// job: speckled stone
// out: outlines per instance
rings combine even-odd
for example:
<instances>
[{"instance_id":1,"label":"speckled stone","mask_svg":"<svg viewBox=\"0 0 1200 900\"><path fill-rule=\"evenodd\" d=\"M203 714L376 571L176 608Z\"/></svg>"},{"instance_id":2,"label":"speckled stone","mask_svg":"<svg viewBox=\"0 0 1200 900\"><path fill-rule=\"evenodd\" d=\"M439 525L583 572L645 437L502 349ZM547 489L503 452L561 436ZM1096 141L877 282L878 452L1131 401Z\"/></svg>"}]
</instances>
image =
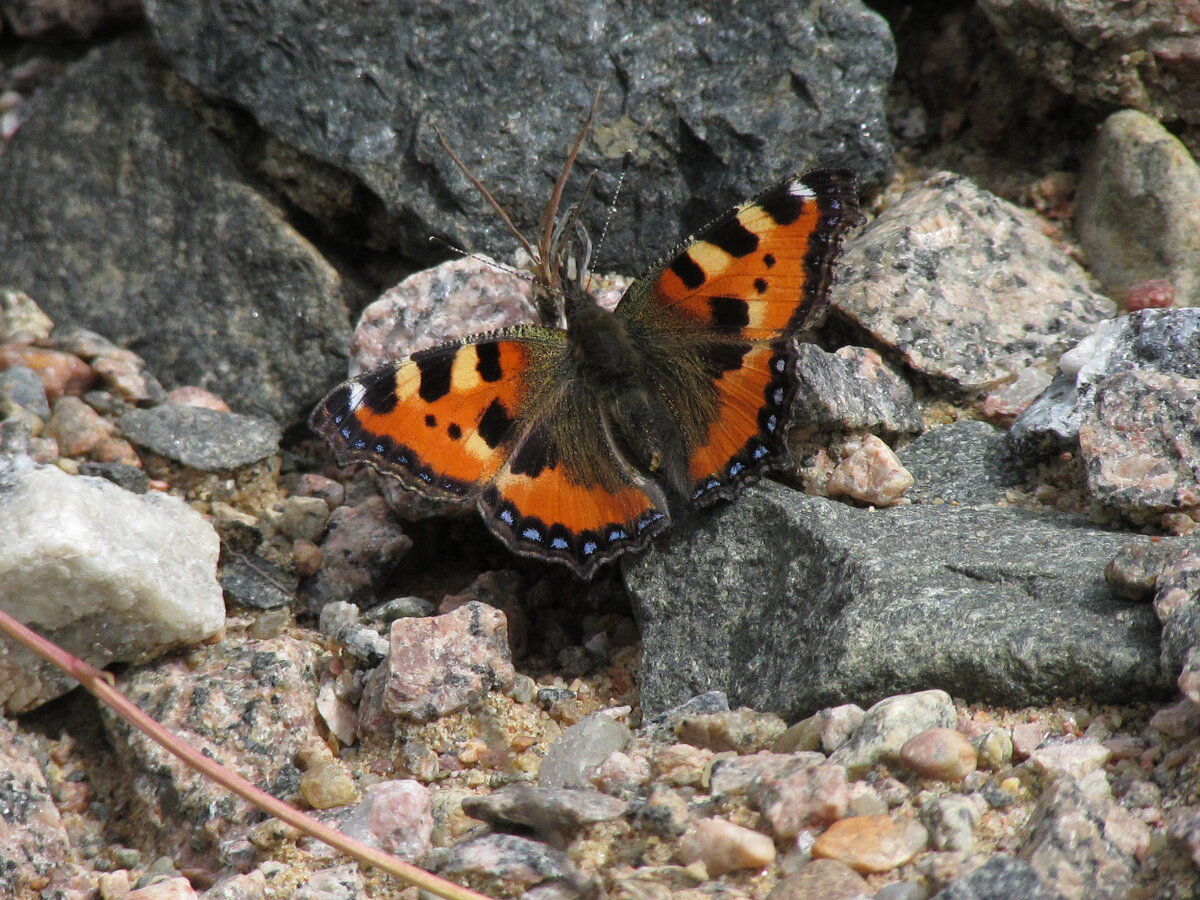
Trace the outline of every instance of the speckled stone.
<instances>
[{"instance_id":1,"label":"speckled stone","mask_svg":"<svg viewBox=\"0 0 1200 900\"><path fill-rule=\"evenodd\" d=\"M538 835L556 842L588 825L617 818L624 813L628 805L625 801L591 790L564 788L549 788L526 785L509 785L488 795L473 797L463 801L463 810L472 817L493 824L520 825L533 829Z\"/></svg>"},{"instance_id":2,"label":"speckled stone","mask_svg":"<svg viewBox=\"0 0 1200 900\"><path fill-rule=\"evenodd\" d=\"M1194 513L1200 519L1200 482L1196 473L1200 460L1200 438L1194 434L1196 396L1200 396L1200 379L1150 372L1128 371L1113 375L1098 384L1093 407L1084 415L1079 432L1080 453L1085 467L1089 492L1096 502L1135 518L1170 512Z\"/></svg>"},{"instance_id":3,"label":"speckled stone","mask_svg":"<svg viewBox=\"0 0 1200 900\"><path fill-rule=\"evenodd\" d=\"M935 799L921 809L921 819L929 830L930 842L935 850L971 852L975 844L975 831L981 820L981 808L970 798L957 794L951 794Z\"/></svg>"},{"instance_id":4,"label":"speckled stone","mask_svg":"<svg viewBox=\"0 0 1200 900\"><path fill-rule=\"evenodd\" d=\"M450 849L437 867L438 873L493 896L515 896L522 891L545 882L563 880L570 882L578 877L568 857L560 851L530 839L508 834L490 834L457 844Z\"/></svg>"},{"instance_id":5,"label":"speckled stone","mask_svg":"<svg viewBox=\"0 0 1200 900\"><path fill-rule=\"evenodd\" d=\"M405 779L380 782L368 786L361 801L339 827L344 834L410 862L419 862L430 848L433 828L432 798L430 790L415 780Z\"/></svg>"},{"instance_id":6,"label":"speckled stone","mask_svg":"<svg viewBox=\"0 0 1200 900\"><path fill-rule=\"evenodd\" d=\"M676 736L680 741L717 752L730 751L741 753L751 753L768 747L787 727L781 718L771 713L760 713L745 707L735 710L692 716L683 716L675 724Z\"/></svg>"},{"instance_id":7,"label":"speckled stone","mask_svg":"<svg viewBox=\"0 0 1200 900\"><path fill-rule=\"evenodd\" d=\"M234 413L224 413L199 407L162 404L150 409L132 409L122 415L118 421L119 428L135 444L190 467L209 472L219 472L240 468L279 451L280 427L271 420Z\"/></svg>"},{"instance_id":8,"label":"speckled stone","mask_svg":"<svg viewBox=\"0 0 1200 900\"><path fill-rule=\"evenodd\" d=\"M628 727L603 712L589 715L564 731L547 749L538 774L538 785L547 788L591 787L587 776L613 752L625 748L631 737Z\"/></svg>"},{"instance_id":9,"label":"speckled stone","mask_svg":"<svg viewBox=\"0 0 1200 900\"><path fill-rule=\"evenodd\" d=\"M857 816L840 820L832 825L818 837L812 848L812 857L837 859L860 873L885 872L904 864L926 848L929 834L921 824L908 819L894 820L888 816Z\"/></svg>"},{"instance_id":10,"label":"speckled stone","mask_svg":"<svg viewBox=\"0 0 1200 900\"><path fill-rule=\"evenodd\" d=\"M1054 357L1091 332L1097 322L1113 313L1113 304L1090 289L1083 269L1056 247L1026 212L991 194L960 175L940 172L918 185L866 227L847 248L839 265L832 300L842 315L864 329L912 370L969 391L999 385L1033 358ZM993 264L998 255L1004 258L1004 266Z\"/></svg>"},{"instance_id":11,"label":"speckled stone","mask_svg":"<svg viewBox=\"0 0 1200 900\"><path fill-rule=\"evenodd\" d=\"M320 545L323 564L318 574L303 586L302 593L310 612L318 613L326 603L337 601L353 602L361 608L373 606L379 602L381 593L398 562L412 546L412 542L395 521L383 499L373 495L354 506L340 506L331 512L326 537Z\"/></svg>"},{"instance_id":12,"label":"speckled stone","mask_svg":"<svg viewBox=\"0 0 1200 900\"><path fill-rule=\"evenodd\" d=\"M977 752L965 735L951 728L931 728L909 739L900 749L900 760L909 769L922 777L950 781L958 781L974 770L977 764Z\"/></svg>"},{"instance_id":13,"label":"speckled stone","mask_svg":"<svg viewBox=\"0 0 1200 900\"><path fill-rule=\"evenodd\" d=\"M1078 779L1105 766L1111 755L1111 751L1101 743L1086 738L1067 742L1049 743L1037 748L1029 756L1028 765L1043 778L1048 780L1068 776Z\"/></svg>"},{"instance_id":14,"label":"speckled stone","mask_svg":"<svg viewBox=\"0 0 1200 900\"><path fill-rule=\"evenodd\" d=\"M699 820L680 841L679 852L680 858L686 863L703 862L710 876L715 877L731 872L746 869L758 869L768 865L775 859L775 844L768 836L734 824L724 819L711 817Z\"/></svg>"},{"instance_id":15,"label":"speckled stone","mask_svg":"<svg viewBox=\"0 0 1200 900\"><path fill-rule=\"evenodd\" d=\"M870 895L869 885L864 878L843 862L831 859L813 859L798 871L782 879L772 890L766 900L855 900Z\"/></svg>"},{"instance_id":16,"label":"speckled stone","mask_svg":"<svg viewBox=\"0 0 1200 900\"><path fill-rule=\"evenodd\" d=\"M358 797L358 790L353 778L343 765L335 761L329 761L315 766L304 773L300 783L300 790L305 801L311 808L320 810L343 806L355 801Z\"/></svg>"},{"instance_id":17,"label":"speckled stone","mask_svg":"<svg viewBox=\"0 0 1200 900\"><path fill-rule=\"evenodd\" d=\"M1148 827L1112 799L1103 773L1098 771L1081 781L1068 777L1059 778L1042 795L1031 814L1025 829L1026 838L1018 853L1019 858L1029 863L1046 885L1067 900L1118 900L1127 896L1138 868L1137 861L1149 847L1150 835Z\"/></svg>"},{"instance_id":18,"label":"speckled stone","mask_svg":"<svg viewBox=\"0 0 1200 900\"><path fill-rule=\"evenodd\" d=\"M22 407L43 420L50 416L50 408L42 382L35 371L25 366L18 365L0 371L0 414L7 416L13 404Z\"/></svg>"},{"instance_id":19,"label":"speckled stone","mask_svg":"<svg viewBox=\"0 0 1200 900\"><path fill-rule=\"evenodd\" d=\"M1051 891L1043 884L1036 871L1025 862L1003 854L998 854L978 867L958 878L934 896L933 900L1022 900L1061 900L1060 896Z\"/></svg>"},{"instance_id":20,"label":"speckled stone","mask_svg":"<svg viewBox=\"0 0 1200 900\"><path fill-rule=\"evenodd\" d=\"M480 699L491 690L505 690L513 683L514 673L508 644L505 618L498 610L473 602L445 615L423 618L403 618L393 621L389 632L390 650L384 663L372 672L365 687L360 722L360 733L389 733L397 720L420 722L431 720L463 708Z\"/></svg>"}]
</instances>

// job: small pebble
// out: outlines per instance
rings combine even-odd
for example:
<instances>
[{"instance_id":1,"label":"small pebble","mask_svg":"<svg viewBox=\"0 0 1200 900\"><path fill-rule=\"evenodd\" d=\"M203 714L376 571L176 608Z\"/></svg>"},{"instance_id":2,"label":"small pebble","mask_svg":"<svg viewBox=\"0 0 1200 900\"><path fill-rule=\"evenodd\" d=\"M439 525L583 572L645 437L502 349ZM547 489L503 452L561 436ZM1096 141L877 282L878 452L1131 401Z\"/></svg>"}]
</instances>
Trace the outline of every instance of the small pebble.
<instances>
[{"instance_id":1,"label":"small pebble","mask_svg":"<svg viewBox=\"0 0 1200 900\"><path fill-rule=\"evenodd\" d=\"M947 850L969 852L973 851L975 842L974 832L980 821L981 813L979 807L970 799L961 795L952 794L937 799L926 805L922 810L922 819L929 830L931 844L936 850L943 851Z\"/></svg>"},{"instance_id":2,"label":"small pebble","mask_svg":"<svg viewBox=\"0 0 1200 900\"><path fill-rule=\"evenodd\" d=\"M188 879L181 876L162 881L131 891L125 895L125 900L193 900L198 896Z\"/></svg>"},{"instance_id":3,"label":"small pebble","mask_svg":"<svg viewBox=\"0 0 1200 900\"><path fill-rule=\"evenodd\" d=\"M292 493L297 496L314 497L322 499L327 505L331 511L344 503L345 499L345 488L340 482L316 473L305 473L298 478Z\"/></svg>"},{"instance_id":4,"label":"small pebble","mask_svg":"<svg viewBox=\"0 0 1200 900\"><path fill-rule=\"evenodd\" d=\"M340 763L332 761L320 764L304 773L300 783L300 791L305 801L311 808L319 810L343 806L353 802L358 798L358 790L353 778Z\"/></svg>"},{"instance_id":5,"label":"small pebble","mask_svg":"<svg viewBox=\"0 0 1200 900\"><path fill-rule=\"evenodd\" d=\"M219 412L230 412L229 408L223 399L202 388L195 386L182 386L168 392L164 399L164 403L180 406L189 406L207 409Z\"/></svg>"},{"instance_id":6,"label":"small pebble","mask_svg":"<svg viewBox=\"0 0 1200 900\"><path fill-rule=\"evenodd\" d=\"M1028 765L1045 779L1050 780L1066 776L1078 779L1103 767L1109 760L1111 753L1103 744L1090 740L1083 739L1066 743L1052 744L1040 747L1030 754Z\"/></svg>"},{"instance_id":7,"label":"small pebble","mask_svg":"<svg viewBox=\"0 0 1200 900\"><path fill-rule=\"evenodd\" d=\"M812 716L797 723L789 728L776 739L771 748L773 752L784 753L820 750L828 755L843 745L865 717L865 711L856 704L844 704L839 706L821 710Z\"/></svg>"},{"instance_id":8,"label":"small pebble","mask_svg":"<svg viewBox=\"0 0 1200 900\"><path fill-rule=\"evenodd\" d=\"M1013 750L1013 759L1020 761L1027 759L1034 750L1044 741L1048 734L1048 728L1042 723L1038 722L1020 723L1013 727L1011 731Z\"/></svg>"},{"instance_id":9,"label":"small pebble","mask_svg":"<svg viewBox=\"0 0 1200 900\"><path fill-rule=\"evenodd\" d=\"M681 717L675 724L676 735L679 741L717 752L730 751L741 753L752 753L768 746L785 731L786 725L778 716L768 713L760 713L744 707L739 709L706 714Z\"/></svg>"},{"instance_id":10,"label":"small pebble","mask_svg":"<svg viewBox=\"0 0 1200 900\"><path fill-rule=\"evenodd\" d=\"M44 420L50 416L50 406L41 380L35 371L25 366L15 366L0 372L0 415L6 415L5 410L11 405L18 405Z\"/></svg>"},{"instance_id":11,"label":"small pebble","mask_svg":"<svg viewBox=\"0 0 1200 900\"><path fill-rule=\"evenodd\" d=\"M73 354L30 346L6 344L0 346L0 371L15 366L24 366L36 372L41 380L48 400L52 405L65 395L79 396L91 387L95 380L95 374L85 362Z\"/></svg>"},{"instance_id":12,"label":"small pebble","mask_svg":"<svg viewBox=\"0 0 1200 900\"><path fill-rule=\"evenodd\" d=\"M766 900L856 900L869 896L870 888L867 881L847 865L837 860L827 859L813 859L798 871L781 880L771 891Z\"/></svg>"},{"instance_id":13,"label":"small pebble","mask_svg":"<svg viewBox=\"0 0 1200 900\"><path fill-rule=\"evenodd\" d=\"M407 779L384 781L368 786L361 801L338 828L345 834L411 863L420 860L430 848L433 828L432 795L428 788L416 781Z\"/></svg>"},{"instance_id":14,"label":"small pebble","mask_svg":"<svg viewBox=\"0 0 1200 900\"><path fill-rule=\"evenodd\" d=\"M699 861L704 863L710 877L716 877L734 871L745 869L760 869L774 861L776 851L773 841L767 836L719 818L703 818L680 840L679 857L687 864Z\"/></svg>"},{"instance_id":15,"label":"small pebble","mask_svg":"<svg viewBox=\"0 0 1200 900\"><path fill-rule=\"evenodd\" d=\"M105 438L113 434L114 426L76 396L64 396L54 403L50 417L46 422L43 436L56 440L62 453L67 456L80 456L89 453Z\"/></svg>"},{"instance_id":16,"label":"small pebble","mask_svg":"<svg viewBox=\"0 0 1200 900\"><path fill-rule=\"evenodd\" d=\"M904 819L897 821L888 816L858 816L840 820L832 825L818 837L813 847L813 857L837 859L861 873L885 872L904 864L927 847L928 834L925 828L915 821Z\"/></svg>"},{"instance_id":17,"label":"small pebble","mask_svg":"<svg viewBox=\"0 0 1200 900\"><path fill-rule=\"evenodd\" d=\"M1010 763L1013 756L1013 743L1011 735L1005 728L992 728L972 740L972 744L976 750L978 765L983 768L997 770Z\"/></svg>"},{"instance_id":18,"label":"small pebble","mask_svg":"<svg viewBox=\"0 0 1200 900\"><path fill-rule=\"evenodd\" d=\"M611 754L589 774L589 779L594 786L605 793L617 796L635 792L637 788L649 782L651 778L651 769L648 760L642 756L632 757L620 751L616 751Z\"/></svg>"},{"instance_id":19,"label":"small pebble","mask_svg":"<svg viewBox=\"0 0 1200 900\"><path fill-rule=\"evenodd\" d=\"M976 750L962 733L953 729L940 727L926 730L907 741L901 748L900 759L903 764L921 777L949 781L958 781L976 768L977 760Z\"/></svg>"},{"instance_id":20,"label":"small pebble","mask_svg":"<svg viewBox=\"0 0 1200 900\"><path fill-rule=\"evenodd\" d=\"M316 497L292 496L285 499L281 505L279 520L279 530L287 537L294 540L305 540L315 544L320 541L328 525L330 510L324 500Z\"/></svg>"}]
</instances>

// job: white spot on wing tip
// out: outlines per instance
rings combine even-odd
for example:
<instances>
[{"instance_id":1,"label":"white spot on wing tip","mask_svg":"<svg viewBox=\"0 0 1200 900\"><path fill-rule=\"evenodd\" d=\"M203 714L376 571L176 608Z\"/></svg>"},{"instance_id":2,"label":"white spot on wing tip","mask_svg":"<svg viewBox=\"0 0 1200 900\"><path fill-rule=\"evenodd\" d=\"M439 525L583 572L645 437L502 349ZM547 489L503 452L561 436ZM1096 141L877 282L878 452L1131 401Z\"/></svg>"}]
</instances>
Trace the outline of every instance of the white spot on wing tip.
<instances>
[{"instance_id":1,"label":"white spot on wing tip","mask_svg":"<svg viewBox=\"0 0 1200 900\"><path fill-rule=\"evenodd\" d=\"M817 196L814 191L799 179L795 179L789 186L789 193L795 196L807 199L813 199Z\"/></svg>"},{"instance_id":2,"label":"white spot on wing tip","mask_svg":"<svg viewBox=\"0 0 1200 900\"><path fill-rule=\"evenodd\" d=\"M349 407L351 410L358 409L362 404L366 392L364 387L358 383L353 383L350 385L349 402Z\"/></svg>"}]
</instances>

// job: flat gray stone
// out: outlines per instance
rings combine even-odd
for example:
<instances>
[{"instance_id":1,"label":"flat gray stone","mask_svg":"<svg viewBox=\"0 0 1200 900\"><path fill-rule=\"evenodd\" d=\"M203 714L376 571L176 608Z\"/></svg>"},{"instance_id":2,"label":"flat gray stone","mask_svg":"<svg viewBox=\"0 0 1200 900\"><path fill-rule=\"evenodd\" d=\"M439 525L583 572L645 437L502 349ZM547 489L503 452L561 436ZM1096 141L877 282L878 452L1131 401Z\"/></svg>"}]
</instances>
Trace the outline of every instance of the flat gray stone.
<instances>
[{"instance_id":1,"label":"flat gray stone","mask_svg":"<svg viewBox=\"0 0 1200 900\"><path fill-rule=\"evenodd\" d=\"M143 5L155 38L175 68L207 94L247 109L267 132L325 165L351 174L381 201L391 221L378 231L398 240L407 255L429 259L431 233L475 252L508 253L514 241L437 141L436 125L523 230L534 230L562 161L598 87L604 89L594 134L584 145L573 190L595 169L600 202L589 202L583 217L593 237L599 235L628 149L634 152L600 262L604 267L636 272L667 251L676 239L793 171L831 163L849 166L867 185L884 186L893 167L884 106L896 54L885 20L855 0L806 0L781 6L767 0L711 5L700 15L687 3L613 5L602 0L474 3L318 5L286 0L272 4L269 14L248 0L150 0Z\"/></svg>"},{"instance_id":2,"label":"flat gray stone","mask_svg":"<svg viewBox=\"0 0 1200 900\"><path fill-rule=\"evenodd\" d=\"M164 404L148 409L131 409L118 419L119 428L131 442L180 463L203 471L218 472L239 468L279 451L280 429L273 421L234 413L189 406Z\"/></svg>"},{"instance_id":3,"label":"flat gray stone","mask_svg":"<svg viewBox=\"0 0 1200 900\"><path fill-rule=\"evenodd\" d=\"M288 423L300 421L325 390L345 374L349 326L339 276L329 264L244 177L235 156L213 136L197 114L175 99L188 91L160 65L148 42L119 40L91 52L30 104L29 116L0 157L0 249L7 281L29 292L60 328L86 327L137 353L167 388L195 384L223 396L233 408Z\"/></svg>"},{"instance_id":4,"label":"flat gray stone","mask_svg":"<svg viewBox=\"0 0 1200 900\"><path fill-rule=\"evenodd\" d=\"M927 431L898 452L900 461L913 477L914 483L904 495L914 503L952 502L962 505L990 505L1003 497L1006 491L1022 481L1023 469L1005 431L978 420L962 420Z\"/></svg>"},{"instance_id":5,"label":"flat gray stone","mask_svg":"<svg viewBox=\"0 0 1200 900\"><path fill-rule=\"evenodd\" d=\"M1159 665L1159 627L1150 608L1116 599L1104 581L1104 566L1130 536L1098 530L1080 517L996 507L907 506L867 511L804 495L767 481L747 491L738 502L674 525L640 558L626 564L626 578L643 637L642 703L649 716L706 690L723 690L733 707L746 706L796 720L820 708L854 701L864 706L894 694L939 687L963 699L1025 706L1064 696L1086 696L1105 703L1162 695L1168 686Z\"/></svg>"}]
</instances>

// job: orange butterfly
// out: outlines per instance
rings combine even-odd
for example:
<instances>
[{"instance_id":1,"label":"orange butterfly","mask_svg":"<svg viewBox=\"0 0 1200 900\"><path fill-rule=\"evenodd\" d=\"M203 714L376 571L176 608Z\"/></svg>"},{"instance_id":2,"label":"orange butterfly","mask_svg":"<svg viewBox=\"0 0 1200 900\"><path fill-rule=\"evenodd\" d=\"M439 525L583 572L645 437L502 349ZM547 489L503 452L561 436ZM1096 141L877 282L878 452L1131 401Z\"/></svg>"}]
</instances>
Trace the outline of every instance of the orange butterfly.
<instances>
[{"instance_id":1,"label":"orange butterfly","mask_svg":"<svg viewBox=\"0 0 1200 900\"><path fill-rule=\"evenodd\" d=\"M432 498L475 500L487 525L514 553L561 562L588 580L600 565L627 551L639 549L669 524L668 496L702 506L734 496L741 486L788 461L786 430L796 389L792 335L814 324L826 311L833 263L847 229L861 222L853 174L843 170L818 170L792 177L723 215L629 287L613 313L597 305L582 283L566 277L565 247L575 229L573 216L555 223L561 192L590 122L590 116L571 151L543 218L543 237L535 251L541 300L556 298L564 307L567 329L534 325L514 327L431 348L346 381L328 394L311 415L310 426L328 441L341 465L362 461Z\"/></svg>"}]
</instances>

